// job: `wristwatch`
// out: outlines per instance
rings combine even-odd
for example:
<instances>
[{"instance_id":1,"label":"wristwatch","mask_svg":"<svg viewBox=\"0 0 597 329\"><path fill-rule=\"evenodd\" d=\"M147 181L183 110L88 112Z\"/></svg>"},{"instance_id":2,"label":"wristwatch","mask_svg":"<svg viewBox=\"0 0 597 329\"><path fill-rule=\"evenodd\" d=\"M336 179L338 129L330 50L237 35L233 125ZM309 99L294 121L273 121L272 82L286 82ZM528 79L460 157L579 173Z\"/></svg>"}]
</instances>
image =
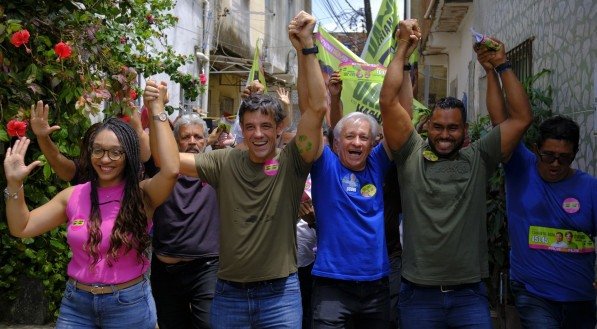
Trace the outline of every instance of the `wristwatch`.
<instances>
[{"instance_id":1,"label":"wristwatch","mask_svg":"<svg viewBox=\"0 0 597 329\"><path fill-rule=\"evenodd\" d=\"M304 48L302 49L302 53L303 55L316 54L318 53L318 48L316 45L310 48Z\"/></svg>"},{"instance_id":2,"label":"wristwatch","mask_svg":"<svg viewBox=\"0 0 597 329\"><path fill-rule=\"evenodd\" d=\"M158 120L163 122L167 121L168 117L167 113L163 111L157 115L153 115L152 117L154 120Z\"/></svg>"},{"instance_id":3,"label":"wristwatch","mask_svg":"<svg viewBox=\"0 0 597 329\"><path fill-rule=\"evenodd\" d=\"M505 61L505 62L495 67L495 71L499 74L500 74L507 70L512 68L512 65L510 61L508 60Z\"/></svg>"}]
</instances>

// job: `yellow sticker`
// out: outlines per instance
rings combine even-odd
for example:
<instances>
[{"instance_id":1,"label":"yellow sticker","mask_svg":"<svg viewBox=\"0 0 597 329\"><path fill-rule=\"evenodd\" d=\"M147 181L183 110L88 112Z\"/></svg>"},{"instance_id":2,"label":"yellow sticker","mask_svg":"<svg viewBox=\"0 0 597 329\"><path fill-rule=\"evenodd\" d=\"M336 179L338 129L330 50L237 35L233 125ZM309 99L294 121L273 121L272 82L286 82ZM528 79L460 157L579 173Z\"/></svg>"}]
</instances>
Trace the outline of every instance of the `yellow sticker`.
<instances>
[{"instance_id":1,"label":"yellow sticker","mask_svg":"<svg viewBox=\"0 0 597 329\"><path fill-rule=\"evenodd\" d=\"M365 197L372 197L376 194L377 190L374 184L367 184L363 186L360 191L361 195Z\"/></svg>"},{"instance_id":2,"label":"yellow sticker","mask_svg":"<svg viewBox=\"0 0 597 329\"><path fill-rule=\"evenodd\" d=\"M424 158L430 161L432 161L434 162L438 160L438 156L432 151L428 149L427 149L423 151L423 154Z\"/></svg>"},{"instance_id":3,"label":"yellow sticker","mask_svg":"<svg viewBox=\"0 0 597 329\"><path fill-rule=\"evenodd\" d=\"M70 225L71 229L75 231L80 229L84 226L85 222L84 219L74 219Z\"/></svg>"}]
</instances>

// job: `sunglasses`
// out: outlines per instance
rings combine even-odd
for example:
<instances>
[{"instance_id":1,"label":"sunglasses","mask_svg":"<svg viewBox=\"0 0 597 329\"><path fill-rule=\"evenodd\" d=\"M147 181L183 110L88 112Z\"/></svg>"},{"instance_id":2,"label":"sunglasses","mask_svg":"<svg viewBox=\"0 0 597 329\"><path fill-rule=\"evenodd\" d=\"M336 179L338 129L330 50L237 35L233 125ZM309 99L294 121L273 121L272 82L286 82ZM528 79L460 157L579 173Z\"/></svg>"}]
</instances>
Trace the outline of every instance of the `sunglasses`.
<instances>
[{"instance_id":1,"label":"sunglasses","mask_svg":"<svg viewBox=\"0 0 597 329\"><path fill-rule=\"evenodd\" d=\"M574 154L564 153L556 154L549 152L545 152L547 153L538 153L539 156L542 162L546 164L550 164L554 162L556 160L562 165L567 165L571 164L574 159L575 155Z\"/></svg>"}]
</instances>

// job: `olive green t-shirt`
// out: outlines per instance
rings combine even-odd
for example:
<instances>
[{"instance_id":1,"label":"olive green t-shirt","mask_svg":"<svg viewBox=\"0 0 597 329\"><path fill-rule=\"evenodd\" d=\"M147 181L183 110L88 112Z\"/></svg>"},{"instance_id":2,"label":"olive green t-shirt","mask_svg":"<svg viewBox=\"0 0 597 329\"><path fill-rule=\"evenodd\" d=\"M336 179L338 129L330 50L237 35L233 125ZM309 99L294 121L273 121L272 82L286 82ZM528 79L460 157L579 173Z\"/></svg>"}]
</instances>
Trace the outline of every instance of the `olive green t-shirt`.
<instances>
[{"instance_id":1,"label":"olive green t-shirt","mask_svg":"<svg viewBox=\"0 0 597 329\"><path fill-rule=\"evenodd\" d=\"M240 282L252 282L285 277L297 271L296 246L296 233L295 228L300 200L304 189L307 176L311 166L303 160L293 139L283 150L278 150L275 158L279 166L253 163L249 158L248 151L233 149L219 150L196 155L195 159L198 175L216 189L220 211L220 259L218 277L225 280Z\"/></svg>"},{"instance_id":2,"label":"olive green t-shirt","mask_svg":"<svg viewBox=\"0 0 597 329\"><path fill-rule=\"evenodd\" d=\"M488 276L488 260L486 218L486 186L488 179L496 169L501 157L500 130L497 126L481 139L462 149L451 159L445 159L423 155L424 150L429 150L428 143L414 131L401 149L392 153L397 166L404 217L403 233L402 276L412 282L425 285L452 285L478 282L483 278Z\"/></svg>"}]
</instances>

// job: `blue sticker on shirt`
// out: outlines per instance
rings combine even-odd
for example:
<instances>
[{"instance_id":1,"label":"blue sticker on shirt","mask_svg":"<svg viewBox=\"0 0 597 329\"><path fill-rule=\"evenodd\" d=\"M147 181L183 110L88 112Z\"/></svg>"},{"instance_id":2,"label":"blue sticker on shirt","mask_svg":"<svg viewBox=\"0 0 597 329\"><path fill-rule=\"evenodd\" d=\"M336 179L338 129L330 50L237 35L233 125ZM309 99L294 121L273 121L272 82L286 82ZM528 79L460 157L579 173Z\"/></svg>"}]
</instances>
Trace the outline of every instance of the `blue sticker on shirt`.
<instances>
[{"instance_id":1,"label":"blue sticker on shirt","mask_svg":"<svg viewBox=\"0 0 597 329\"><path fill-rule=\"evenodd\" d=\"M346 175L342 178L342 185L344 189L347 193L356 194L360 189L360 183L357 178L355 174L351 173Z\"/></svg>"}]
</instances>

